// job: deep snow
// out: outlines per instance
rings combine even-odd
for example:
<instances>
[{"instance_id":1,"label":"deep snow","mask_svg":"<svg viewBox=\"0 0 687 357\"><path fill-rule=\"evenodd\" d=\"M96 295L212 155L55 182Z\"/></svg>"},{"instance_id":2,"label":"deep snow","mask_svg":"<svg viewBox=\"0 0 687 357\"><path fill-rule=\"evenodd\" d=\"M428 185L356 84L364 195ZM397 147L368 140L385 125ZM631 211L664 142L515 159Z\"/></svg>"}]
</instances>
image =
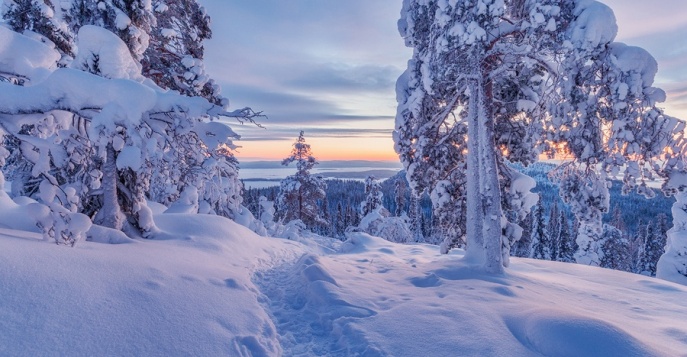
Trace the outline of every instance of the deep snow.
<instances>
[{"instance_id":1,"label":"deep snow","mask_svg":"<svg viewBox=\"0 0 687 357\"><path fill-rule=\"evenodd\" d=\"M514 258L505 276L488 276L464 264L460 252L440 256L438 247L427 245L399 245L357 232L343 243L319 237L306 237L299 242L259 236L229 220L216 216L180 214L156 214L155 221L162 231L157 239L114 245L85 241L71 249L41 240L40 234L2 228L0 239L0 356L75 355L326 356L539 356L687 356L687 287L641 276L585 266Z\"/></svg>"}]
</instances>

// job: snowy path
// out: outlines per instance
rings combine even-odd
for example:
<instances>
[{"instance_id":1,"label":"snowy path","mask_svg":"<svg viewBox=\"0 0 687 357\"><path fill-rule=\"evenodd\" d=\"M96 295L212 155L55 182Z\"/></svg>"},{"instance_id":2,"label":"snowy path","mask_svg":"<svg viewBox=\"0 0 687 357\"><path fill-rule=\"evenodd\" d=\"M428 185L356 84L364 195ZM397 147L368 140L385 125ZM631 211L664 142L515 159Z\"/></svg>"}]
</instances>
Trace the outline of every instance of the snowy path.
<instances>
[{"instance_id":1,"label":"snowy path","mask_svg":"<svg viewBox=\"0 0 687 357\"><path fill-rule=\"evenodd\" d=\"M279 334L279 340L285 356L346 356L362 354L371 355L380 355L364 348L360 351L352 350L368 344L358 342L349 344L348 340L359 335L352 331L350 322L360 318L372 316L375 312L367 308L353 305L343 299L338 292L339 287L336 281L329 275L321 264L317 255L305 254L298 260L255 275L254 282L262 290L261 302L272 318Z\"/></svg>"}]
</instances>

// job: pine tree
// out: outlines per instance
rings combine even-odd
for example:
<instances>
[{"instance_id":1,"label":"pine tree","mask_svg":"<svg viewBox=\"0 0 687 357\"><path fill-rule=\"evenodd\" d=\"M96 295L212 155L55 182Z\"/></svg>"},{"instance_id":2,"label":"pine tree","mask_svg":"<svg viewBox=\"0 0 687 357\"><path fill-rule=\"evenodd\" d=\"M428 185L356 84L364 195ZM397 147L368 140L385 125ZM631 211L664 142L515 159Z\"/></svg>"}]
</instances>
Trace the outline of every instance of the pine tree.
<instances>
[{"instance_id":1,"label":"pine tree","mask_svg":"<svg viewBox=\"0 0 687 357\"><path fill-rule=\"evenodd\" d=\"M343 237L343 234L347 226L346 224L346 220L341 200L337 204L335 220L332 224L334 228L334 230L336 237Z\"/></svg>"},{"instance_id":2,"label":"pine tree","mask_svg":"<svg viewBox=\"0 0 687 357\"><path fill-rule=\"evenodd\" d=\"M280 219L286 222L294 220L301 220L307 228L312 229L320 225L329 224L321 217L320 212L319 201L323 200L325 196L325 190L326 185L323 179L318 176L313 176L310 172L318 163L312 152L310 145L305 142L304 133L305 132L301 131L298 138L294 144L290 156L286 158L282 161L282 165L287 166L295 161L296 165L296 174L289 176L281 181L279 195L277 198L278 212Z\"/></svg>"}]
</instances>

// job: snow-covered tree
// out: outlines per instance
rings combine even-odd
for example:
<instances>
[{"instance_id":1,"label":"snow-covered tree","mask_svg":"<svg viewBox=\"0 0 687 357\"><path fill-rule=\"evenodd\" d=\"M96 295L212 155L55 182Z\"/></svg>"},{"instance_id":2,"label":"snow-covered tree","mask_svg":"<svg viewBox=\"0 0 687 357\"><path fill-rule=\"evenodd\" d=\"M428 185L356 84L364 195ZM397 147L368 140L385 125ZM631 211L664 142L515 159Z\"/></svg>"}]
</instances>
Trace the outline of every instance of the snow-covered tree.
<instances>
[{"instance_id":1,"label":"snow-covered tree","mask_svg":"<svg viewBox=\"0 0 687 357\"><path fill-rule=\"evenodd\" d=\"M141 60L143 68L143 74L163 88L176 90L185 95L203 97L212 103L222 106L227 105L227 99L220 96L220 88L209 76L205 71L203 60L204 56L203 41L211 38L210 18L206 13L204 8L195 0L152 0L152 6L157 22L150 32L150 43Z\"/></svg>"},{"instance_id":2,"label":"snow-covered tree","mask_svg":"<svg viewBox=\"0 0 687 357\"><path fill-rule=\"evenodd\" d=\"M150 33L156 25L156 18L152 6L151 0L71 0L71 7L65 12L65 19L73 33L79 33L82 26L89 25L95 25L111 31L124 41L132 56L137 61L141 61L150 41Z\"/></svg>"},{"instance_id":3,"label":"snow-covered tree","mask_svg":"<svg viewBox=\"0 0 687 357\"><path fill-rule=\"evenodd\" d=\"M422 212L422 208L420 202L421 199L412 191L410 196L409 219L409 224L413 237L413 241L418 242L423 242L425 241L422 229L423 216Z\"/></svg>"},{"instance_id":4,"label":"snow-covered tree","mask_svg":"<svg viewBox=\"0 0 687 357\"><path fill-rule=\"evenodd\" d=\"M397 84L398 111L394 139L397 150L413 184L413 174L431 149L422 146L440 146L446 141L458 142L457 132L465 132L469 139L458 160L467 166L465 189L467 193L467 259L483 265L488 272L501 272L507 263L507 249L511 240L501 234L506 232L501 190L508 175L505 160L527 164L536 160L543 149L552 153L562 149L571 153L578 171L587 174L597 169L596 164L601 163L600 185L591 183L586 188L604 187L607 177L625 167L624 181L627 187L644 191L643 181L653 172L666 176L680 160L667 160L665 147L671 147L673 155L681 152L679 142L682 124L664 114L654 105L665 98L662 91L651 87L656 63L644 50L613 43L617 27L611 9L594 0L484 1L405 0L398 27L407 45L414 48L413 58ZM587 264L598 264L600 224L585 221L580 230L581 260ZM447 177L457 165L439 167L436 175ZM608 209L602 205L592 209L604 212ZM605 128L610 128L610 135L601 135ZM584 199L589 194L569 196ZM583 218L597 218L594 213Z\"/></svg>"},{"instance_id":5,"label":"snow-covered tree","mask_svg":"<svg viewBox=\"0 0 687 357\"><path fill-rule=\"evenodd\" d=\"M519 240L514 243L511 249L511 256L530 258L531 257L532 243L532 230L534 227L534 215L535 210L527 215L525 219L520 223L523 229L522 236Z\"/></svg>"},{"instance_id":6,"label":"snow-covered tree","mask_svg":"<svg viewBox=\"0 0 687 357\"><path fill-rule=\"evenodd\" d=\"M405 212L404 209L406 201L406 185L404 180L400 179L395 182L394 191L395 212L394 211L395 216L400 217Z\"/></svg>"},{"instance_id":7,"label":"snow-covered tree","mask_svg":"<svg viewBox=\"0 0 687 357\"><path fill-rule=\"evenodd\" d=\"M624 271L630 271L632 259L630 249L630 243L627 237L617 228L606 223L603 227L603 233L601 239L602 245L602 250L605 254L601 257L599 266L607 268Z\"/></svg>"},{"instance_id":8,"label":"snow-covered tree","mask_svg":"<svg viewBox=\"0 0 687 357\"><path fill-rule=\"evenodd\" d=\"M318 163L312 152L310 145L305 142L304 133L305 132L301 131L298 138L294 144L290 156L286 158L282 161L282 165L287 166L295 161L296 165L296 174L287 177L281 181L279 194L277 198L277 210L278 216L282 221L287 222L294 220L301 220L309 230L320 224L327 224L321 216L320 213L319 201L323 200L325 196L325 191L326 184L321 177L312 175L310 172Z\"/></svg>"},{"instance_id":9,"label":"snow-covered tree","mask_svg":"<svg viewBox=\"0 0 687 357\"><path fill-rule=\"evenodd\" d=\"M560 213L557 202L555 200L549 212L549 220L546 228L548 232L550 245L549 250L551 254L550 259L556 262L559 258L560 242L562 228L560 220Z\"/></svg>"},{"instance_id":10,"label":"snow-covered tree","mask_svg":"<svg viewBox=\"0 0 687 357\"><path fill-rule=\"evenodd\" d=\"M373 176L368 176L365 183L366 200L361 203L361 218L358 229L371 235L380 237L390 241L401 243L408 243L414 241L413 234L408 226L408 218L405 214L400 217L393 217L387 209L382 204L383 195L381 191L381 186Z\"/></svg>"},{"instance_id":11,"label":"snow-covered tree","mask_svg":"<svg viewBox=\"0 0 687 357\"><path fill-rule=\"evenodd\" d=\"M251 121L255 114L249 109L228 112L202 98L192 98L160 90L141 75L139 66L124 43L115 35L100 27L83 25L79 31L79 50L70 68L56 68L60 55L39 43L0 26L0 37L27 52L0 60L0 72L17 74L30 79L24 87L1 82L3 96L0 96L0 123L5 133L16 145L10 155L14 161L4 169L15 175L15 191L34 196L65 220L68 215L62 210L88 214L98 224L144 236L156 232L151 212L145 201L154 198L149 187L155 173L174 167L186 172L184 176L168 176L165 180L167 194L178 197L182 191L197 192L202 203L215 208L216 213L229 215L227 211L240 203L240 186L230 150L233 146L231 140L237 136L229 127L211 119L224 116ZM197 161L188 160L191 153Z\"/></svg>"},{"instance_id":12,"label":"snow-covered tree","mask_svg":"<svg viewBox=\"0 0 687 357\"><path fill-rule=\"evenodd\" d=\"M543 212L543 206L539 204L535 206L533 218L533 224L531 232L532 251L531 256L533 258L543 260L551 260L551 253L550 249L551 245L549 234L547 230Z\"/></svg>"},{"instance_id":13,"label":"snow-covered tree","mask_svg":"<svg viewBox=\"0 0 687 357\"><path fill-rule=\"evenodd\" d=\"M639 266L637 270L638 273L649 276L656 276L656 266L661 255L663 254L666 243L665 229L667 225L667 218L663 215L658 215L656 224L650 224L646 226L646 229L643 235L643 249L641 249L641 253Z\"/></svg>"},{"instance_id":14,"label":"snow-covered tree","mask_svg":"<svg viewBox=\"0 0 687 357\"><path fill-rule=\"evenodd\" d=\"M365 193L366 197L364 202L361 203L360 211L361 213L361 218L383 206L382 201L383 194L382 193L380 184L372 174L365 179Z\"/></svg>"},{"instance_id":15,"label":"snow-covered tree","mask_svg":"<svg viewBox=\"0 0 687 357\"><path fill-rule=\"evenodd\" d=\"M568 218L564 211L560 211L560 224L561 228L560 232L558 261L570 263L575 263L574 254L577 250L576 248L575 237L571 231L569 223Z\"/></svg>"}]
</instances>

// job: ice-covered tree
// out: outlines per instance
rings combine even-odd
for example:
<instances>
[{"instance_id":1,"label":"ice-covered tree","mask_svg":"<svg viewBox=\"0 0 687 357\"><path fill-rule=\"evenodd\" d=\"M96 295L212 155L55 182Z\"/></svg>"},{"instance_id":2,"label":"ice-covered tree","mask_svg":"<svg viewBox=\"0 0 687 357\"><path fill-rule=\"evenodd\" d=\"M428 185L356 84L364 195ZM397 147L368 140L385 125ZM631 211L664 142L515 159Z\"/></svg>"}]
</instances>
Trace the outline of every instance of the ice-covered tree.
<instances>
[{"instance_id":1,"label":"ice-covered tree","mask_svg":"<svg viewBox=\"0 0 687 357\"><path fill-rule=\"evenodd\" d=\"M425 241L423 233L422 228L423 217L421 204L420 202L421 198L417 196L415 192L411 192L410 198L409 213L409 224L413 237L413 241L418 242L423 242Z\"/></svg>"},{"instance_id":2,"label":"ice-covered tree","mask_svg":"<svg viewBox=\"0 0 687 357\"><path fill-rule=\"evenodd\" d=\"M307 228L311 229L315 227L319 224L327 224L321 216L319 207L320 201L324 199L326 183L320 176L314 176L310 172L318 163L312 152L310 145L305 142L304 133L302 130L294 144L290 155L282 161L282 165L287 166L292 163L296 162L296 173L287 177L281 181L279 194L277 198L277 210L278 216L282 221L287 222L294 220L301 220Z\"/></svg>"}]
</instances>

